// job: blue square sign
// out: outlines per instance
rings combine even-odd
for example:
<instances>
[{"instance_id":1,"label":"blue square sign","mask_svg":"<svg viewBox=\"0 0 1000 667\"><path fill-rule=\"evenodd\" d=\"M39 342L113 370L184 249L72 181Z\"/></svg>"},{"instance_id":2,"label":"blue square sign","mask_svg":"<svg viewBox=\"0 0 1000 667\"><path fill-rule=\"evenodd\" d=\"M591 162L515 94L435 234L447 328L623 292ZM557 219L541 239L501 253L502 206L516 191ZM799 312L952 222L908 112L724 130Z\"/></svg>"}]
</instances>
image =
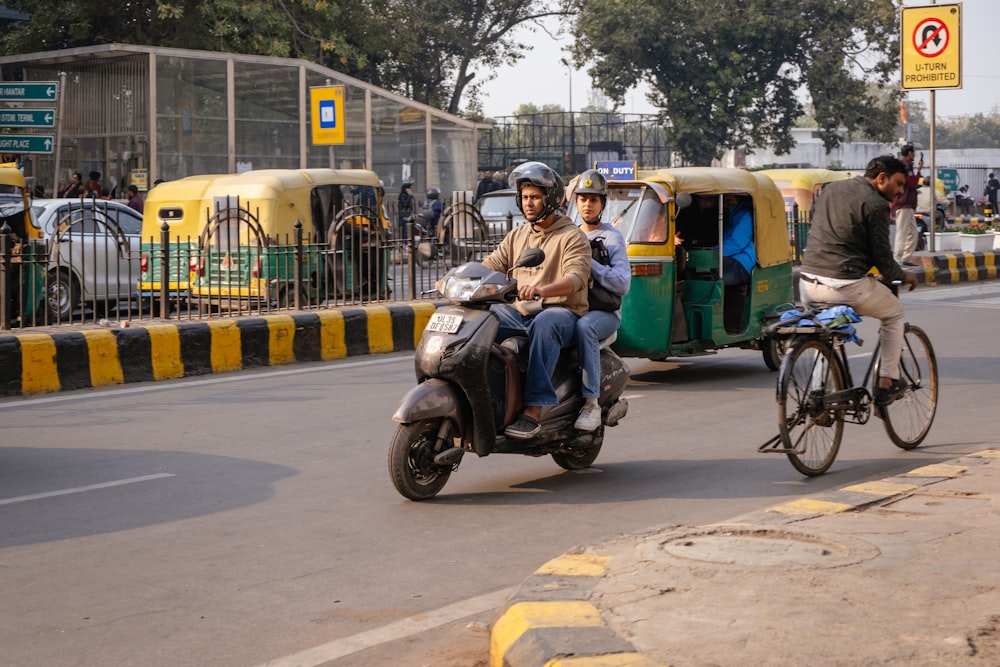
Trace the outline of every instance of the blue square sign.
<instances>
[{"instance_id":1,"label":"blue square sign","mask_svg":"<svg viewBox=\"0 0 1000 667\"><path fill-rule=\"evenodd\" d=\"M336 120L336 102L333 100L323 100L319 102L319 124L321 129L333 129L337 127Z\"/></svg>"}]
</instances>

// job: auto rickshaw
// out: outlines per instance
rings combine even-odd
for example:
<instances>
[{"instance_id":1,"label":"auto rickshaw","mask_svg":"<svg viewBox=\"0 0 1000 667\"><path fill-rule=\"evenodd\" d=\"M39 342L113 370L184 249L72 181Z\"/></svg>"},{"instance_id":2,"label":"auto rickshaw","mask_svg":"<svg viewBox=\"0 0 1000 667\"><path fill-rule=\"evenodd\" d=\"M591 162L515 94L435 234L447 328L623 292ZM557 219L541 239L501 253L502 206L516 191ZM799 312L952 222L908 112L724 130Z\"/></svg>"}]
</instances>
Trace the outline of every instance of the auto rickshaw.
<instances>
[{"instance_id":1,"label":"auto rickshaw","mask_svg":"<svg viewBox=\"0 0 1000 667\"><path fill-rule=\"evenodd\" d=\"M815 168L783 168L763 170L759 173L765 174L773 180L780 191L784 201L789 230L789 241L793 249L793 258L800 259L805 247L813 205L816 198L828 183L852 177L852 172Z\"/></svg>"},{"instance_id":2,"label":"auto rickshaw","mask_svg":"<svg viewBox=\"0 0 1000 667\"><path fill-rule=\"evenodd\" d=\"M199 236L210 216L208 208L203 207L205 191L222 174L207 174L191 176L158 184L148 192L145 200L141 241L140 275L138 283L138 290L141 298L156 298L161 292L163 271L162 258L162 228L165 223L168 227L167 264L167 297L173 300L184 301L188 298L192 253L196 250Z\"/></svg>"},{"instance_id":3,"label":"auto rickshaw","mask_svg":"<svg viewBox=\"0 0 1000 667\"><path fill-rule=\"evenodd\" d=\"M210 215L199 233L197 255L193 257L189 300L200 308L217 307L226 310L273 306L284 308L308 303L316 304L330 296L352 296L373 300L387 296L388 251L383 246L390 224L383 211L381 182L373 171L357 169L322 169L290 170L274 169L248 172L217 178L205 190L202 206ZM302 247L300 266L296 267L296 223L301 223Z\"/></svg>"},{"instance_id":4,"label":"auto rickshaw","mask_svg":"<svg viewBox=\"0 0 1000 667\"><path fill-rule=\"evenodd\" d=\"M10 262L4 296L6 300L0 305L4 310L1 316L3 327L9 327L13 320L19 321L21 326L29 325L44 316L45 296L45 277L47 261L47 248L42 230L35 225L31 217L29 193L24 176L16 166L3 164L0 168L0 227L7 226L10 232L4 238L4 256L0 261L7 261L6 256L9 251Z\"/></svg>"},{"instance_id":5,"label":"auto rickshaw","mask_svg":"<svg viewBox=\"0 0 1000 667\"><path fill-rule=\"evenodd\" d=\"M733 347L762 350L765 364L774 371L780 364L780 344L764 336L763 328L793 306L793 284L783 204L780 193L769 177L738 169L716 168L677 168L639 173L636 181L608 181L609 193L603 220L615 225L625 237L632 275L630 291L623 297L621 325L613 347L619 354L656 360L711 354L722 348ZM724 286L722 238L733 198L750 204L753 221L753 241L758 259L745 286ZM575 217L570 183L570 217ZM683 242L677 246L678 233Z\"/></svg>"}]
</instances>

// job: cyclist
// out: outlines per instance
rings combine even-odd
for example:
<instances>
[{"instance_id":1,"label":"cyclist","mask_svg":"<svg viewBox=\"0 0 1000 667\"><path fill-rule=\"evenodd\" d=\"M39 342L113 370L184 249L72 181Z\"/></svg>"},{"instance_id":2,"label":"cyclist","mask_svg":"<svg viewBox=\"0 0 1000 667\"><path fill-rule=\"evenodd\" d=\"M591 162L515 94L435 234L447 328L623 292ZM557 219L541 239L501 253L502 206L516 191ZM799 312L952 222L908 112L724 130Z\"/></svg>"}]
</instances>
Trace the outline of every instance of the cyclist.
<instances>
[{"instance_id":1,"label":"cyclist","mask_svg":"<svg viewBox=\"0 0 1000 667\"><path fill-rule=\"evenodd\" d=\"M863 316L871 316L880 319L880 373L874 399L878 406L888 405L904 393L906 385L899 377L899 366L904 334L904 313L902 305L888 286L869 272L873 265L887 281L903 281L912 291L917 285L916 274L903 269L894 259L888 236L891 202L905 187L908 166L898 158L886 155L871 159L863 175L828 184L817 199L800 272L800 293L804 301L846 304Z\"/></svg>"}]
</instances>

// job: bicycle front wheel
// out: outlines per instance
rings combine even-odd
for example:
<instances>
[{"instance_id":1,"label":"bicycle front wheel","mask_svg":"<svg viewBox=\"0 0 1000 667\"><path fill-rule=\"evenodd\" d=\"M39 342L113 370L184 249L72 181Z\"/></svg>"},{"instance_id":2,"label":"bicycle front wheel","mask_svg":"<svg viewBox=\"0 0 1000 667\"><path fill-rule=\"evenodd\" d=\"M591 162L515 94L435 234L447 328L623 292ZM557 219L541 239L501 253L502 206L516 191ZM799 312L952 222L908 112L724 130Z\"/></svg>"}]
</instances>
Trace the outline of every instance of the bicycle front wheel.
<instances>
[{"instance_id":1,"label":"bicycle front wheel","mask_svg":"<svg viewBox=\"0 0 1000 667\"><path fill-rule=\"evenodd\" d=\"M908 450L916 447L925 439L931 427L936 411L938 392L938 374L935 354L926 333L917 326L906 324L903 349L900 364L900 378L907 382L908 387L902 396L887 406L879 408L884 427L891 441L900 448Z\"/></svg>"},{"instance_id":2,"label":"bicycle front wheel","mask_svg":"<svg viewBox=\"0 0 1000 667\"><path fill-rule=\"evenodd\" d=\"M796 470L807 476L821 475L832 465L840 446L844 424L843 413L824 406L825 395L843 390L845 383L843 372L830 346L815 338L801 337L793 342L781 365L777 398L780 437L788 459Z\"/></svg>"}]
</instances>

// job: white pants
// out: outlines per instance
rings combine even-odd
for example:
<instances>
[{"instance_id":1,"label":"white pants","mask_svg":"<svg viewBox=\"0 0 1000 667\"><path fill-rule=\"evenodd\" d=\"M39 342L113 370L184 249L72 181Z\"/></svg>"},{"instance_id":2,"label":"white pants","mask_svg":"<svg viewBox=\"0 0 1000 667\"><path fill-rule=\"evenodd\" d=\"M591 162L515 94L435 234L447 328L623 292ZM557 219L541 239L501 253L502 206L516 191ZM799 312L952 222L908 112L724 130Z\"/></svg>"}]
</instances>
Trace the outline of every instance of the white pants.
<instances>
[{"instance_id":1,"label":"white pants","mask_svg":"<svg viewBox=\"0 0 1000 667\"><path fill-rule=\"evenodd\" d=\"M912 259L912 255L917 245L918 239L918 232L913 209L908 208L896 209L895 218L896 231L894 243L894 256L898 263L909 263Z\"/></svg>"},{"instance_id":2,"label":"white pants","mask_svg":"<svg viewBox=\"0 0 1000 667\"><path fill-rule=\"evenodd\" d=\"M879 281L871 274L857 281L840 287L835 287L812 282L804 278L800 279L800 293L804 302L821 302L850 305L859 315L874 317L882 321L879 333L880 345L880 377L899 379L899 363L902 351L903 337L905 324L903 308L898 298L891 291L889 287Z\"/></svg>"}]
</instances>

